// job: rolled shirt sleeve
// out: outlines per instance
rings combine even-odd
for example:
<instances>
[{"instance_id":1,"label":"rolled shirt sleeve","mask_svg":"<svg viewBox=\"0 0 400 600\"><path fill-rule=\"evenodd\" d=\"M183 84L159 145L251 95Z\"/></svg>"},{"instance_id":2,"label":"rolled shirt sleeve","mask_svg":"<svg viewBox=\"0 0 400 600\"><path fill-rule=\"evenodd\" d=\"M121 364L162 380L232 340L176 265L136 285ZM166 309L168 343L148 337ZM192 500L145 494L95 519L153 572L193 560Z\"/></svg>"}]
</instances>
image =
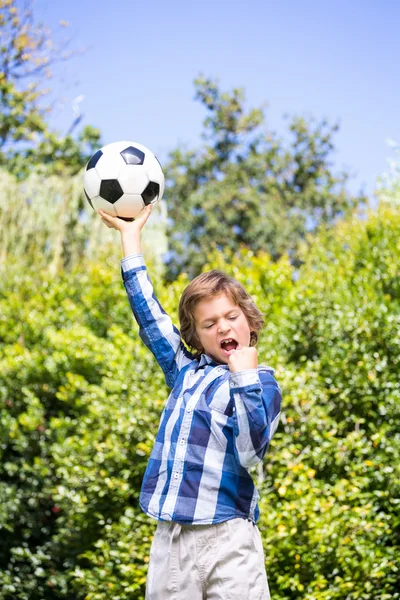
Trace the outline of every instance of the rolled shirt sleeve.
<instances>
[{"instance_id":1,"label":"rolled shirt sleeve","mask_svg":"<svg viewBox=\"0 0 400 600\"><path fill-rule=\"evenodd\" d=\"M243 467L249 468L262 460L268 448L270 442L279 422L282 394L271 369L259 368L234 373L230 373L230 392L233 403L233 416L235 440L235 449L237 458Z\"/></svg>"}]
</instances>

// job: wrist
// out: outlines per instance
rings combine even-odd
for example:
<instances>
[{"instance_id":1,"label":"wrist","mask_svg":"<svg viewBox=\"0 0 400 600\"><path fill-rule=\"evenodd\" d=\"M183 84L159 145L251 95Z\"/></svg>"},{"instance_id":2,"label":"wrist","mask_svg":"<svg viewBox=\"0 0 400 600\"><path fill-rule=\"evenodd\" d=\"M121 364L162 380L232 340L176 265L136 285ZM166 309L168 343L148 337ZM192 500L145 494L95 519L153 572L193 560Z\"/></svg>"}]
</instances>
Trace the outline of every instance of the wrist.
<instances>
[{"instance_id":1,"label":"wrist","mask_svg":"<svg viewBox=\"0 0 400 600\"><path fill-rule=\"evenodd\" d=\"M230 388L248 388L252 386L258 387L260 385L260 381L257 368L253 368L244 370L230 373Z\"/></svg>"}]
</instances>

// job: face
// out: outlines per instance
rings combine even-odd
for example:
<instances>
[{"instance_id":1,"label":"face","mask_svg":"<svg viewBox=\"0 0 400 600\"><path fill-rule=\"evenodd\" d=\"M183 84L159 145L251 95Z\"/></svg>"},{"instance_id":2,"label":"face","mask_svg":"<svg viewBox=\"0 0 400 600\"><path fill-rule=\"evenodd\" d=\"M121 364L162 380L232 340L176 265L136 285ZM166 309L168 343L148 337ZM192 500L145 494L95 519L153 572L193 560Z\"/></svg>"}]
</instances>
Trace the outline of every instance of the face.
<instances>
[{"instance_id":1,"label":"face","mask_svg":"<svg viewBox=\"0 0 400 600\"><path fill-rule=\"evenodd\" d=\"M225 294L222 294L211 298L200 301L195 308L194 315L196 326L196 332L204 352L218 363L228 364L229 357L234 351L250 345L250 335L251 331L245 315L240 307L236 305L230 297Z\"/></svg>"}]
</instances>

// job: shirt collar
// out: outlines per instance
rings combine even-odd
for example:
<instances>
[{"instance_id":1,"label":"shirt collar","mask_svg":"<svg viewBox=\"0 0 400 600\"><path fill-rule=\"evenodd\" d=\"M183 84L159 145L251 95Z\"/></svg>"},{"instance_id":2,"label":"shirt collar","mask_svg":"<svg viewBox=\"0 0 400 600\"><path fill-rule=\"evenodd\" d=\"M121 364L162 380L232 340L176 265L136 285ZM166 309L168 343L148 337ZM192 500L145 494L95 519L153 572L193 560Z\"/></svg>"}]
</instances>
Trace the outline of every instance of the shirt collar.
<instances>
[{"instance_id":1,"label":"shirt collar","mask_svg":"<svg viewBox=\"0 0 400 600\"><path fill-rule=\"evenodd\" d=\"M208 356L204 354L201 354L199 361L198 369L212 363L213 362L211 358Z\"/></svg>"},{"instance_id":2,"label":"shirt collar","mask_svg":"<svg viewBox=\"0 0 400 600\"><path fill-rule=\"evenodd\" d=\"M227 365L224 365L215 361L207 355L205 354L201 354L199 361L199 363L198 368L205 367L203 366L209 365L227 367Z\"/></svg>"}]
</instances>

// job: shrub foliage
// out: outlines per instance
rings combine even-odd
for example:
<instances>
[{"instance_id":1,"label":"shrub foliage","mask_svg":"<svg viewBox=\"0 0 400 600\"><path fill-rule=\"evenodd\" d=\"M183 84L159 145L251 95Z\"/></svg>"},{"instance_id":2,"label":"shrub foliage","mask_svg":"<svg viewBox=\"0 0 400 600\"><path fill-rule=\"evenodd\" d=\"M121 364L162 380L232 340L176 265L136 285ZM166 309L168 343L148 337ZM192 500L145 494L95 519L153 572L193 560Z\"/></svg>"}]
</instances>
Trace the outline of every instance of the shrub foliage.
<instances>
[{"instance_id":1,"label":"shrub foliage","mask_svg":"<svg viewBox=\"0 0 400 600\"><path fill-rule=\"evenodd\" d=\"M400 520L399 457L400 251L398 240L400 212L388 206L362 220L349 220L318 236L297 272L285 256L273 263L266 254L241 251L226 258L212 257L208 266L222 268L242 281L266 315L266 327L259 343L260 361L274 366L284 394L282 419L263 464L253 471L261 493L261 528L271 591L276 600L386 600L400 598L399 545ZM167 391L156 363L138 338L120 278L117 260L107 259L107 250L69 270L60 268L56 276L46 268L12 267L2 274L0 292L0 600L127 600L143 598L149 550L155 524L138 509L139 488ZM166 286L158 276L153 281L164 307L176 318L177 301L188 279L184 275Z\"/></svg>"}]
</instances>

